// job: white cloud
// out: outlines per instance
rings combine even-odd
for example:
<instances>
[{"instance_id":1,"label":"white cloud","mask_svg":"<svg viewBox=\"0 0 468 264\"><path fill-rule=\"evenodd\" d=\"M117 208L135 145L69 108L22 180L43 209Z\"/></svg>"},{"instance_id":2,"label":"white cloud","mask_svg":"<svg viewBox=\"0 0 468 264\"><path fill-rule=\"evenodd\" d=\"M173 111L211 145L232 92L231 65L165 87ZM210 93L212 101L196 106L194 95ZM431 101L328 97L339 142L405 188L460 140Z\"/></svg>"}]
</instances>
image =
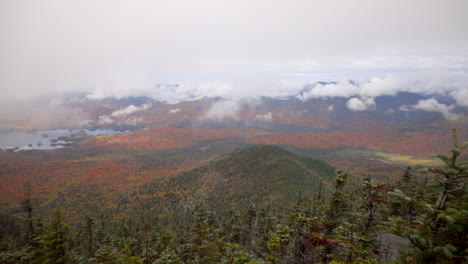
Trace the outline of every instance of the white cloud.
<instances>
[{"instance_id":1,"label":"white cloud","mask_svg":"<svg viewBox=\"0 0 468 264\"><path fill-rule=\"evenodd\" d=\"M370 109L371 110L375 108L375 102L373 98L359 98L353 97L346 102L346 106L349 107L347 108L353 111L362 111Z\"/></svg>"},{"instance_id":2,"label":"white cloud","mask_svg":"<svg viewBox=\"0 0 468 264\"><path fill-rule=\"evenodd\" d=\"M412 110L415 109L411 106L407 105L403 105L398 108L399 111L403 111L407 112Z\"/></svg>"},{"instance_id":3,"label":"white cloud","mask_svg":"<svg viewBox=\"0 0 468 264\"><path fill-rule=\"evenodd\" d=\"M461 116L452 112L455 106L453 105L447 106L449 105L442 104L440 103L436 100L432 98L430 99L417 101L419 102L415 105L411 106L401 106L398 110L404 111L419 110L431 112L437 112L442 114L445 119L449 120L453 120L457 119Z\"/></svg>"},{"instance_id":4,"label":"white cloud","mask_svg":"<svg viewBox=\"0 0 468 264\"><path fill-rule=\"evenodd\" d=\"M233 88L231 84L219 81L207 82L192 82L184 81L178 84L165 84L151 85L147 84L143 81L135 81L134 84L123 81L110 81L99 85L90 93L88 94L88 98L93 99L115 98L119 99L131 96L145 96L155 100L173 104L184 101L192 101L201 99L207 97L222 97L232 95L231 91Z\"/></svg>"},{"instance_id":5,"label":"white cloud","mask_svg":"<svg viewBox=\"0 0 468 264\"><path fill-rule=\"evenodd\" d=\"M285 98L296 95L298 91L302 89L306 85L311 82L304 80L280 80L275 82L273 80L265 85L268 88L264 88L264 91L256 91L262 96L267 96L275 98ZM251 88L255 90L255 87Z\"/></svg>"},{"instance_id":6,"label":"white cloud","mask_svg":"<svg viewBox=\"0 0 468 264\"><path fill-rule=\"evenodd\" d=\"M180 84L174 85L160 85L151 90L147 95L155 100L162 101L173 104L183 101L192 101L202 99L206 97L222 97L228 95L232 89L232 85L224 82L215 81L213 82L184 82Z\"/></svg>"},{"instance_id":7,"label":"white cloud","mask_svg":"<svg viewBox=\"0 0 468 264\"><path fill-rule=\"evenodd\" d=\"M271 122L272 120L272 113L270 112L263 114L258 114L255 116L255 120L256 119L260 121L267 122Z\"/></svg>"},{"instance_id":8,"label":"white cloud","mask_svg":"<svg viewBox=\"0 0 468 264\"><path fill-rule=\"evenodd\" d=\"M328 84L317 84L309 91L303 94L298 96L298 99L306 101L305 100L317 98L336 97L349 97L357 95L360 93L360 87L353 84L348 81L343 82L334 83Z\"/></svg>"},{"instance_id":9,"label":"white cloud","mask_svg":"<svg viewBox=\"0 0 468 264\"><path fill-rule=\"evenodd\" d=\"M260 104L261 100L258 98L241 98L239 99L224 99L216 100L204 114L201 118L203 120L219 121L230 120L234 120L236 121L240 119L240 115L244 110L248 111Z\"/></svg>"},{"instance_id":10,"label":"white cloud","mask_svg":"<svg viewBox=\"0 0 468 264\"><path fill-rule=\"evenodd\" d=\"M313 88L306 92L296 97L301 100L307 100L316 98L339 97L347 98L351 97L370 98L386 95L392 96L400 92L407 92L427 94L432 94L447 95L451 97L461 106L468 106L468 73L461 71L433 70L425 70L427 71L405 72L401 72L383 77L373 77L367 80L361 80L359 84L355 84L348 81L339 81L335 83L325 84L315 84ZM350 102L357 108L364 108L364 104L359 105L358 101L354 100Z\"/></svg>"},{"instance_id":11,"label":"white cloud","mask_svg":"<svg viewBox=\"0 0 468 264\"><path fill-rule=\"evenodd\" d=\"M173 85L157 85L150 87L144 85L136 86L119 84L114 87L110 81L107 86L98 86L94 92L90 93L88 97L94 99L100 99L110 97L120 98L128 96L146 96L156 100L172 104L184 101L192 101L207 98L221 97L225 99L236 100L243 98L252 98L264 96L282 99L295 96L299 99L305 101L311 99L336 97L349 98L353 97L366 98L373 98L385 95L392 96L400 92L408 92L428 94L439 94L453 97L460 106L468 106L468 73L461 71L435 70L423 70L419 71L411 71L399 72L387 75L364 78L358 78L352 81L346 80L339 80L326 84L316 83L317 80L300 79L286 80L268 76L271 79L260 81L256 80L246 81L216 81L212 82L186 81ZM308 84L313 86L307 91L297 94Z\"/></svg>"},{"instance_id":12,"label":"white cloud","mask_svg":"<svg viewBox=\"0 0 468 264\"><path fill-rule=\"evenodd\" d=\"M453 98L454 98L457 103L458 104L462 106L468 107L468 85L464 85L466 86L460 89L454 89L454 90L449 92L449 95Z\"/></svg>"},{"instance_id":13,"label":"white cloud","mask_svg":"<svg viewBox=\"0 0 468 264\"><path fill-rule=\"evenodd\" d=\"M425 70L423 71L410 71L397 73L384 77L374 77L364 84L362 86L359 92L361 96L365 96L374 97L384 95L394 95L400 92L407 92L431 94L449 94L452 92L466 90L468 86L468 73L461 71L437 70Z\"/></svg>"},{"instance_id":14,"label":"white cloud","mask_svg":"<svg viewBox=\"0 0 468 264\"><path fill-rule=\"evenodd\" d=\"M229 100L220 100L222 101L215 102L206 113L204 116L204 119L208 119L214 121L221 121L226 119L237 120L239 119L239 112L241 108L241 105L239 101Z\"/></svg>"},{"instance_id":15,"label":"white cloud","mask_svg":"<svg viewBox=\"0 0 468 264\"><path fill-rule=\"evenodd\" d=\"M113 119L110 116L106 115L101 115L103 116L99 116L99 119L98 124L103 125L108 125L113 123Z\"/></svg>"},{"instance_id":16,"label":"white cloud","mask_svg":"<svg viewBox=\"0 0 468 264\"><path fill-rule=\"evenodd\" d=\"M174 114L179 112L182 110L179 108L173 108L175 109L171 109L169 110L169 114Z\"/></svg>"},{"instance_id":17,"label":"white cloud","mask_svg":"<svg viewBox=\"0 0 468 264\"><path fill-rule=\"evenodd\" d=\"M143 120L143 117L129 117L111 118L110 116L106 115L101 115L103 116L99 116L98 124L101 125L108 125L112 124L121 125L130 125L134 126L136 125Z\"/></svg>"},{"instance_id":18,"label":"white cloud","mask_svg":"<svg viewBox=\"0 0 468 264\"><path fill-rule=\"evenodd\" d=\"M120 120L118 124L121 125L129 125L134 126L136 125L143 120L143 117L129 117L131 118L126 118L122 120Z\"/></svg>"},{"instance_id":19,"label":"white cloud","mask_svg":"<svg viewBox=\"0 0 468 264\"><path fill-rule=\"evenodd\" d=\"M122 109L114 111L109 115L103 115L99 116L98 124L103 125L115 124L122 125L135 125L139 122L142 121L142 117L127 117L127 116L139 111L143 111L148 109L152 107L152 105L150 104L144 104L140 106L130 105Z\"/></svg>"},{"instance_id":20,"label":"white cloud","mask_svg":"<svg viewBox=\"0 0 468 264\"><path fill-rule=\"evenodd\" d=\"M128 115L133 113L136 112L149 109L153 105L149 104L144 104L139 107L132 105L127 106L126 108L115 111L112 113L111 114L112 117L119 117Z\"/></svg>"}]
</instances>

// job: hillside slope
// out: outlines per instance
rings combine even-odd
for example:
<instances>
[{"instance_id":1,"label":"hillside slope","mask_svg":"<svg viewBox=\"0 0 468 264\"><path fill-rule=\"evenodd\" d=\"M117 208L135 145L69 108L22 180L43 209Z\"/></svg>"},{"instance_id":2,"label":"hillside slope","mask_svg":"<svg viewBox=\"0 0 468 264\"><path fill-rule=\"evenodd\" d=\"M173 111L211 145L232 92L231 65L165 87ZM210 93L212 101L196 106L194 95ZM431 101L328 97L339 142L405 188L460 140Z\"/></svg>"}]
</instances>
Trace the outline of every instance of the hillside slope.
<instances>
[{"instance_id":1,"label":"hillside slope","mask_svg":"<svg viewBox=\"0 0 468 264\"><path fill-rule=\"evenodd\" d=\"M334 176L334 168L324 162L295 154L276 146L261 145L252 147L240 148L217 159L204 166L181 173L175 176L157 180L142 187L139 194L140 198L145 197L144 202L148 210L171 204L174 209L187 201L198 199L204 199L213 206L220 207L235 203L239 204L251 202L283 200L297 196L300 191L304 194L314 192L318 187L321 181L327 184Z\"/></svg>"}]
</instances>

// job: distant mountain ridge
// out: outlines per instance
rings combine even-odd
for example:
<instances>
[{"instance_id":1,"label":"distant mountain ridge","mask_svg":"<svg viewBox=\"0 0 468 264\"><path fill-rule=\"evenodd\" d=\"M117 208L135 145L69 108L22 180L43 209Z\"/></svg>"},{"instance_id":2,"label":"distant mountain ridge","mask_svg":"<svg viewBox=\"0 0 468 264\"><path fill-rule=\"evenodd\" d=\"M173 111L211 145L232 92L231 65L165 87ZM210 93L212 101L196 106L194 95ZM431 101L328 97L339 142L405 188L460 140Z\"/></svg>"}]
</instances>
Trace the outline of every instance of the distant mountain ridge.
<instances>
[{"instance_id":1,"label":"distant mountain ridge","mask_svg":"<svg viewBox=\"0 0 468 264\"><path fill-rule=\"evenodd\" d=\"M227 121L231 124L246 122L269 123L288 125L302 125L323 128L315 125L318 118L334 123L333 127L341 127L354 120L377 120L401 123L402 122L417 122L421 120L425 122L444 121L444 116L437 110L432 111L402 107L416 105L419 101L429 99L428 95L405 92L400 92L395 95L378 96L374 98L375 105L365 110L358 111L350 109L347 104L349 98L341 97L334 97L314 98L306 100L299 100L296 96L285 99L281 99L270 97L262 97L251 103L226 99L226 107L222 106L224 100L219 98L205 99L169 104L146 97L133 97L117 99L106 99L88 103L83 106L83 110L90 118L88 123L94 126L106 126L110 124L101 124L101 116L110 115L115 111L131 105L139 106L150 103L151 109L131 114L138 118L137 125L172 125L172 126L197 123L202 125L215 122L220 123ZM437 100L448 105L453 104L453 100L438 95ZM456 114L464 113L467 109L457 106L452 111ZM210 115L216 111L223 111L227 113L217 115L216 120L211 119ZM227 116L229 120L224 120Z\"/></svg>"},{"instance_id":2,"label":"distant mountain ridge","mask_svg":"<svg viewBox=\"0 0 468 264\"><path fill-rule=\"evenodd\" d=\"M147 94L126 97L93 99L88 96L75 94L63 97L59 109L51 108L47 117L54 122L37 123L38 120L16 120L10 123L3 123L0 130L37 130L81 128L94 129L137 130L145 128L173 126L209 128L254 128L277 132L293 133L297 131L354 129L363 130L413 125L428 127L442 124L452 126L467 123L468 108L457 102L453 95L446 93L419 93L409 92L409 88L391 95L377 95L364 98L358 95L363 88L367 94L373 94L371 88L352 80L343 82L323 81L307 84L298 90L291 89L281 95L268 95L252 98L232 98L227 95L223 97L215 93L211 94L200 88L174 84L157 84Z\"/></svg>"}]
</instances>

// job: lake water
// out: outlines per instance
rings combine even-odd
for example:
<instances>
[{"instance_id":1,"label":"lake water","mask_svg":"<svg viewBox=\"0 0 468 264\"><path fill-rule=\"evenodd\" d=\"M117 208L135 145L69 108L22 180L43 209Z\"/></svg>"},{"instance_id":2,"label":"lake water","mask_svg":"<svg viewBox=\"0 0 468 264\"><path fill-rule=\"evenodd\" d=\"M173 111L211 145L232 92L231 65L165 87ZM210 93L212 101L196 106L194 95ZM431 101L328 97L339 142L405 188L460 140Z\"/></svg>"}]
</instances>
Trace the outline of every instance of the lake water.
<instances>
[{"instance_id":1,"label":"lake water","mask_svg":"<svg viewBox=\"0 0 468 264\"><path fill-rule=\"evenodd\" d=\"M20 132L16 132L0 133L0 148L4 150L10 149L23 150L41 149L42 150L62 148L64 147L60 144L68 143L63 140L59 140L58 138L63 136L70 137L79 133L79 130L68 130L64 129L62 130L51 130L28 132L29 133ZM115 134L124 132L108 129L89 130L85 129L85 133L92 136L99 135Z\"/></svg>"}]
</instances>

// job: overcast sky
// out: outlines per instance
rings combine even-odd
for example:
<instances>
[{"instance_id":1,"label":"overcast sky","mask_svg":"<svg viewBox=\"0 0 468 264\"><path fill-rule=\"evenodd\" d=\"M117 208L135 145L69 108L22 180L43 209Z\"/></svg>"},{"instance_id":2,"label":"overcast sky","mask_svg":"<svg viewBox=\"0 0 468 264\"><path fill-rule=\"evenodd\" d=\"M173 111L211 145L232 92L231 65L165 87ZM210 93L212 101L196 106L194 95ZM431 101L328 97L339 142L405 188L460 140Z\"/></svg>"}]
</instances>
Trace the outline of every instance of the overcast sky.
<instances>
[{"instance_id":1,"label":"overcast sky","mask_svg":"<svg viewBox=\"0 0 468 264\"><path fill-rule=\"evenodd\" d=\"M468 97L468 14L468 1L464 0L392 0L340 1L332 0L276 1L234 0L177 1L173 0L133 1L103 0L84 1L48 0L42 1L0 0L0 85L2 102L14 102L20 99L36 96L74 92L85 92L92 98L112 96L145 95L175 97L183 97L185 92L201 95L242 96L271 94L280 95L313 80L337 80L354 79L363 81L372 80L386 80L406 85L421 82L408 74L414 71L429 84L434 84L431 78L436 75L436 82L442 90L455 89L457 94ZM183 83L183 88L176 90L153 90L156 83ZM388 88L384 85L374 88L380 91ZM401 77L406 81L394 81ZM455 75L456 85L452 81Z\"/></svg>"}]
</instances>

